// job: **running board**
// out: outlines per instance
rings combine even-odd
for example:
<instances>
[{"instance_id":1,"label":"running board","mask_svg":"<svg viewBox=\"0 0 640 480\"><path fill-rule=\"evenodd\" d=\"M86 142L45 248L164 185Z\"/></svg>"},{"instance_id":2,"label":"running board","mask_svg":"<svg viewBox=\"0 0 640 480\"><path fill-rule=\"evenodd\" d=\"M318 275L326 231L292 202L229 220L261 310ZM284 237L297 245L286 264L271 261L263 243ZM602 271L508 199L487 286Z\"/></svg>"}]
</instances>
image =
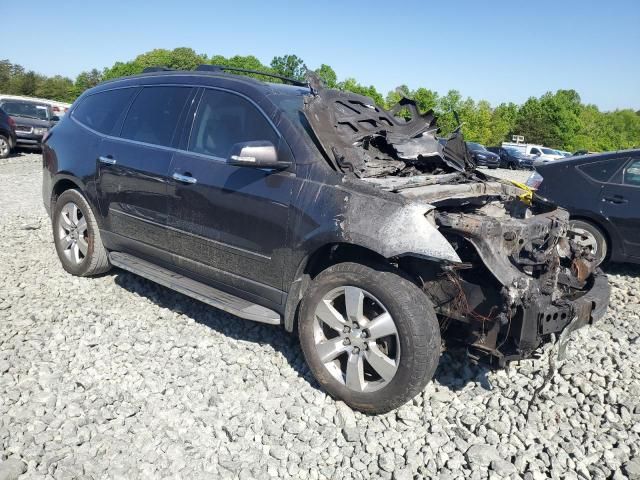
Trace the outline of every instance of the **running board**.
<instances>
[{"instance_id":1,"label":"running board","mask_svg":"<svg viewBox=\"0 0 640 480\"><path fill-rule=\"evenodd\" d=\"M119 252L110 252L109 259L112 265L131 272L159 284L186 295L241 318L274 325L281 325L281 317L277 312L214 288L161 267L131 255Z\"/></svg>"}]
</instances>

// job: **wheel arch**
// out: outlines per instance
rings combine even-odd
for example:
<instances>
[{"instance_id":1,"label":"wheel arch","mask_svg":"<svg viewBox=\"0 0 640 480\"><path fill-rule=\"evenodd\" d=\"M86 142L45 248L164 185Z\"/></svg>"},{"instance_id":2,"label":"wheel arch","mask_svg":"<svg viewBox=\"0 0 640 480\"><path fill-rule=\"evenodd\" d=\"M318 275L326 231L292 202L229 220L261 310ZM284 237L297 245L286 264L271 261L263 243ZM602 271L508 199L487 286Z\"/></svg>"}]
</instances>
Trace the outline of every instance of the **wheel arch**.
<instances>
[{"instance_id":1,"label":"wheel arch","mask_svg":"<svg viewBox=\"0 0 640 480\"><path fill-rule=\"evenodd\" d=\"M343 242L335 242L322 245L303 259L298 266L295 276L287 295L284 314L284 326L286 331L292 332L295 328L300 303L313 278L331 266L339 263L352 262L366 265L377 268L386 267L396 272L421 287L420 279L408 269L404 268L404 260L415 258L434 265L439 269L441 265L434 261L417 256L406 255L399 259L397 264L374 250L355 244Z\"/></svg>"},{"instance_id":2,"label":"wheel arch","mask_svg":"<svg viewBox=\"0 0 640 480\"><path fill-rule=\"evenodd\" d=\"M70 189L77 189L82 191L82 182L78 181L75 177L68 175L59 175L53 183L51 191L50 205L53 211L57 199L61 194Z\"/></svg>"}]
</instances>

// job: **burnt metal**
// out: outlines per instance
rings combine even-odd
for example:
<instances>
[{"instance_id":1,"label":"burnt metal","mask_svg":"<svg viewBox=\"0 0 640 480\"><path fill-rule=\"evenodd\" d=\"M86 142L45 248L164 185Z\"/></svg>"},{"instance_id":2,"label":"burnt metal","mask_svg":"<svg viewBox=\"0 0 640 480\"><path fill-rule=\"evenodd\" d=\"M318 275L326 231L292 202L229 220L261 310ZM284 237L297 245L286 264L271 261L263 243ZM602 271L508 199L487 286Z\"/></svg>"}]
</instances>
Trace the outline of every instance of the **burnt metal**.
<instances>
[{"instance_id":1,"label":"burnt metal","mask_svg":"<svg viewBox=\"0 0 640 480\"><path fill-rule=\"evenodd\" d=\"M351 173L358 177L382 177L392 175L412 175L426 172L434 173L439 169L445 172L453 170L463 172L474 167L459 131L448 139L441 141L436 137L436 119L432 111L420 114L414 101L404 98L392 110L387 111L376 105L370 98L350 92L322 89L305 99L304 113L320 143L323 152L337 170ZM396 117L396 113L404 109L412 115L409 121Z\"/></svg>"}]
</instances>

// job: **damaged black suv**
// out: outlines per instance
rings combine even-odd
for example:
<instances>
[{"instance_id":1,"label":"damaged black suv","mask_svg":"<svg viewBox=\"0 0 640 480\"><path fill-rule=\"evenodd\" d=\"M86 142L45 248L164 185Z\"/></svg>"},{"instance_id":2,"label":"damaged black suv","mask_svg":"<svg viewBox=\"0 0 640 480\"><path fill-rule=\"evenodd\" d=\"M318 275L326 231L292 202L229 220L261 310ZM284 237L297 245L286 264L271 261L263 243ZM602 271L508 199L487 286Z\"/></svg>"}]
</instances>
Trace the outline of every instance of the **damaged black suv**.
<instances>
[{"instance_id":1,"label":"damaged black suv","mask_svg":"<svg viewBox=\"0 0 640 480\"><path fill-rule=\"evenodd\" d=\"M281 79L285 83L269 83L231 72L223 67L204 66L194 71L170 71L160 68L135 76L106 82L84 93L47 137L43 151L43 201L52 219L55 247L64 268L73 275L86 276L105 272L112 266L123 268L245 319L296 329L309 367L326 392L365 412L385 412L402 404L421 391L437 369L444 336L465 344L471 357L498 365L533 355L543 342L601 318L608 305L609 287L605 276L595 267L592 255L570 239L567 211L539 201L532 192L514 184L485 176L476 169L459 131L448 138L438 138L433 114L419 114L413 101L404 98L391 112L376 106L370 98L325 88L312 76L307 84Z\"/></svg>"}]
</instances>

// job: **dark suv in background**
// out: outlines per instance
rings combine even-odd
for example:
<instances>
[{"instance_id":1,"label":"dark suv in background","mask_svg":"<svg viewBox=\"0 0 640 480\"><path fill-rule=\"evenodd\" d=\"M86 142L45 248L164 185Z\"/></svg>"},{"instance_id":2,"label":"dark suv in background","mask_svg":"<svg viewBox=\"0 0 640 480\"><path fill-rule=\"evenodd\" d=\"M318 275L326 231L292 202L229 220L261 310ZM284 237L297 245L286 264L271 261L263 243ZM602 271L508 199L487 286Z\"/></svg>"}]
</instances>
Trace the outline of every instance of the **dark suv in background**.
<instances>
[{"instance_id":1,"label":"dark suv in background","mask_svg":"<svg viewBox=\"0 0 640 480\"><path fill-rule=\"evenodd\" d=\"M593 266L591 256L567 238L568 212L533 201L529 191L478 172L459 131L446 139L437 138L433 114L418 112L415 102L404 98L394 111L384 111L368 97L324 88L313 75L307 84L285 79L286 84L267 83L208 65L191 72L160 69L136 76L106 82L84 93L46 139L43 148L43 202L51 216L55 246L64 269L77 276L94 275L118 266L243 318L296 330L308 365L323 389L365 412L383 412L399 406L422 390L437 368L443 334L464 342L471 357L498 365L529 356L555 333L594 322L605 313L609 293L606 277ZM409 109L411 121L395 117L392 112Z\"/></svg>"},{"instance_id":2,"label":"dark suv in background","mask_svg":"<svg viewBox=\"0 0 640 480\"><path fill-rule=\"evenodd\" d=\"M15 123L16 139L16 145L20 147L35 148L40 148L42 140L49 130L59 121L59 117L54 115L52 108L49 104L40 102L17 99L1 99L0 106L7 114L11 116Z\"/></svg>"},{"instance_id":3,"label":"dark suv in background","mask_svg":"<svg viewBox=\"0 0 640 480\"><path fill-rule=\"evenodd\" d=\"M0 158L5 158L9 156L16 143L15 122L5 111L0 108Z\"/></svg>"}]
</instances>

